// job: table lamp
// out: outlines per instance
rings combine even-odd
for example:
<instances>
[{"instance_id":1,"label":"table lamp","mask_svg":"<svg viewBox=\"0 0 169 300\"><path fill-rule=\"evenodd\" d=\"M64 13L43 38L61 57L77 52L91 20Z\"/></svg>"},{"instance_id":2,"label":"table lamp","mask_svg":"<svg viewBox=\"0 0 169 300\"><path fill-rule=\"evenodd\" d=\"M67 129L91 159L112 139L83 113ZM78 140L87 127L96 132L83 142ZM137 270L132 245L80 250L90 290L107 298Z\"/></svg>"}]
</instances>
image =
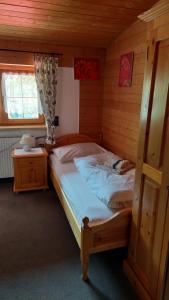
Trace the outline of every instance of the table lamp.
<instances>
[{"instance_id":1,"label":"table lamp","mask_svg":"<svg viewBox=\"0 0 169 300\"><path fill-rule=\"evenodd\" d=\"M23 134L21 138L20 143L22 146L25 152L26 151L30 151L33 144L33 139L31 135L29 134Z\"/></svg>"}]
</instances>

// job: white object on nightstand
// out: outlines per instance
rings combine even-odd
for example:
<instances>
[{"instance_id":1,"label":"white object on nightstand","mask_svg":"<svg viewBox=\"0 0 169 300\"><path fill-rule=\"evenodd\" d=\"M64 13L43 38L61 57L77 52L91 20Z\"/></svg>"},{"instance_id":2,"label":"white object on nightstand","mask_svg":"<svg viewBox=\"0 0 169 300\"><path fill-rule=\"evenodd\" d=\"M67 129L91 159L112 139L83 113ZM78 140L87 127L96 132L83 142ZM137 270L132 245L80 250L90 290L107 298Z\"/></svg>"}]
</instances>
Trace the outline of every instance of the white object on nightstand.
<instances>
[{"instance_id":1,"label":"white object on nightstand","mask_svg":"<svg viewBox=\"0 0 169 300\"><path fill-rule=\"evenodd\" d=\"M23 147L24 151L26 151L26 152L31 150L31 147L33 147L34 143L33 137L29 134L23 134L21 138L20 143Z\"/></svg>"},{"instance_id":2,"label":"white object on nightstand","mask_svg":"<svg viewBox=\"0 0 169 300\"><path fill-rule=\"evenodd\" d=\"M42 154L43 152L42 148L38 147L39 148L31 148L29 152L29 155L33 154L31 155L38 154ZM19 155L28 155L28 153L23 149L16 149L15 148L14 153L16 156Z\"/></svg>"}]
</instances>

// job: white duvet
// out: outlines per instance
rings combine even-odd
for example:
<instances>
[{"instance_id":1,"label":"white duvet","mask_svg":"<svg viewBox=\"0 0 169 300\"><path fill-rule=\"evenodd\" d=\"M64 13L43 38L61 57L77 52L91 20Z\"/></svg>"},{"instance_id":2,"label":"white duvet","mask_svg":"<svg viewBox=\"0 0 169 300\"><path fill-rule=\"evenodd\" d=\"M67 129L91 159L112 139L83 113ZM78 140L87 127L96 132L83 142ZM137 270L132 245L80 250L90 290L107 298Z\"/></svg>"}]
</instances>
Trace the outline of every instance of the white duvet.
<instances>
[{"instance_id":1,"label":"white duvet","mask_svg":"<svg viewBox=\"0 0 169 300\"><path fill-rule=\"evenodd\" d=\"M91 190L104 204L111 208L117 208L128 207L132 205L133 194L134 184L134 177L135 170L133 169L125 173L125 175L119 175L112 172L112 168L110 168L108 163L107 163L110 159L110 154L109 152L106 154L99 154L94 156L90 156L79 158L74 159L75 164L82 177L84 178ZM119 158L114 155L111 159L117 160Z\"/></svg>"}]
</instances>

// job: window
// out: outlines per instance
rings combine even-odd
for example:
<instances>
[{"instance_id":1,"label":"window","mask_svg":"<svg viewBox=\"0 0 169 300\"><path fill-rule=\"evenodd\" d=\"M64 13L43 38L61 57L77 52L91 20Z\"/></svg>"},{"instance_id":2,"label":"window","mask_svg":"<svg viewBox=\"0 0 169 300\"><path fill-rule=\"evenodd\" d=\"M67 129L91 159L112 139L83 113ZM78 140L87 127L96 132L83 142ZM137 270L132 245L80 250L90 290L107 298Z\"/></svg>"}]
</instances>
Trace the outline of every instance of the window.
<instances>
[{"instance_id":1,"label":"window","mask_svg":"<svg viewBox=\"0 0 169 300\"><path fill-rule=\"evenodd\" d=\"M9 119L37 119L39 114L39 110L37 90L35 78L34 74L21 74L4 73L2 74L3 90L3 95L7 114Z\"/></svg>"},{"instance_id":2,"label":"window","mask_svg":"<svg viewBox=\"0 0 169 300\"><path fill-rule=\"evenodd\" d=\"M21 72L7 72L3 71L1 74L1 95L2 99L1 103L3 115L1 114L0 122L7 125L13 124L17 125L28 124L44 124L44 119L42 115L41 107L40 102L38 96L36 82L34 73L19 71Z\"/></svg>"}]
</instances>

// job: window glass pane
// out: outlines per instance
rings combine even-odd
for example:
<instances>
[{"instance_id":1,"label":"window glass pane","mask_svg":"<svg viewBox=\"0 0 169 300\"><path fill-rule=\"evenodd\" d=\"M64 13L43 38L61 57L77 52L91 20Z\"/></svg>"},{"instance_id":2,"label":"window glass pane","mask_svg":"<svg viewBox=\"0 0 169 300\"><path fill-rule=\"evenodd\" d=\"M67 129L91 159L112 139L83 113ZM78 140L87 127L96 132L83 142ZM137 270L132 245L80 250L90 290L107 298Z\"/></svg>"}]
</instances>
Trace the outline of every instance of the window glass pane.
<instances>
[{"instance_id":1,"label":"window glass pane","mask_svg":"<svg viewBox=\"0 0 169 300\"><path fill-rule=\"evenodd\" d=\"M23 111L22 98L14 98L10 97L12 98L7 98L8 115L8 118L11 119L20 119L24 118Z\"/></svg>"},{"instance_id":2,"label":"window glass pane","mask_svg":"<svg viewBox=\"0 0 169 300\"><path fill-rule=\"evenodd\" d=\"M37 98L23 98L23 110L24 118L29 119L34 118L34 119L38 118L38 107Z\"/></svg>"},{"instance_id":3,"label":"window glass pane","mask_svg":"<svg viewBox=\"0 0 169 300\"><path fill-rule=\"evenodd\" d=\"M20 97L22 96L21 81L21 77L19 75L15 74L10 74L6 76L5 77L6 94L7 97Z\"/></svg>"},{"instance_id":4,"label":"window glass pane","mask_svg":"<svg viewBox=\"0 0 169 300\"><path fill-rule=\"evenodd\" d=\"M30 97L37 98L37 88L35 78L35 76L31 75L22 75L22 89L23 97Z\"/></svg>"},{"instance_id":5,"label":"window glass pane","mask_svg":"<svg viewBox=\"0 0 169 300\"><path fill-rule=\"evenodd\" d=\"M39 109L37 91L37 87L36 83L35 76L34 74L16 74L6 73L4 74L5 82L5 98L7 106L8 116L9 119L37 119L39 116Z\"/></svg>"}]
</instances>

